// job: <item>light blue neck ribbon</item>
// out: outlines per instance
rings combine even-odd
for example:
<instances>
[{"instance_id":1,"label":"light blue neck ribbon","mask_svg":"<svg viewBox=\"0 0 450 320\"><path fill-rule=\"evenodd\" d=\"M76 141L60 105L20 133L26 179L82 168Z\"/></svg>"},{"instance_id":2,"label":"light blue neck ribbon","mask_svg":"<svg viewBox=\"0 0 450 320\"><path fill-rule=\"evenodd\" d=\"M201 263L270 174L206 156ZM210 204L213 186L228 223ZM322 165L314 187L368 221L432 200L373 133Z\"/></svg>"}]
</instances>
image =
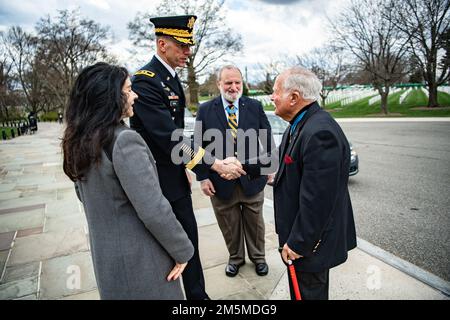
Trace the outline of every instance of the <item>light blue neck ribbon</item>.
<instances>
[{"instance_id":1,"label":"light blue neck ribbon","mask_svg":"<svg viewBox=\"0 0 450 320\"><path fill-rule=\"evenodd\" d=\"M237 110L236 106L233 103L233 108L231 108L231 104L226 107L227 113L231 115L231 114L235 114Z\"/></svg>"},{"instance_id":2,"label":"light blue neck ribbon","mask_svg":"<svg viewBox=\"0 0 450 320\"><path fill-rule=\"evenodd\" d=\"M301 120L305 114L307 110L304 111L296 117L296 118L290 128L290 134L292 135L295 130L295 129L297 125Z\"/></svg>"}]
</instances>

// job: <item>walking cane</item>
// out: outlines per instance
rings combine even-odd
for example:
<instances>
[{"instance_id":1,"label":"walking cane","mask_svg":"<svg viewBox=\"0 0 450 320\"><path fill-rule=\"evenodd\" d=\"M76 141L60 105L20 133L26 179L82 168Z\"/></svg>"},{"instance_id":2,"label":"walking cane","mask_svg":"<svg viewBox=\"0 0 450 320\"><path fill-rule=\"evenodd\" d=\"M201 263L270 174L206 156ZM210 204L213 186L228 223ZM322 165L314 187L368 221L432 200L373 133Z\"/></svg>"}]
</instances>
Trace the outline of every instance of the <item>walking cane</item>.
<instances>
[{"instance_id":1,"label":"walking cane","mask_svg":"<svg viewBox=\"0 0 450 320\"><path fill-rule=\"evenodd\" d=\"M292 260L289 259L288 262L288 267L294 291L295 296L295 300L302 300L300 292L299 286L296 275L294 266Z\"/></svg>"}]
</instances>

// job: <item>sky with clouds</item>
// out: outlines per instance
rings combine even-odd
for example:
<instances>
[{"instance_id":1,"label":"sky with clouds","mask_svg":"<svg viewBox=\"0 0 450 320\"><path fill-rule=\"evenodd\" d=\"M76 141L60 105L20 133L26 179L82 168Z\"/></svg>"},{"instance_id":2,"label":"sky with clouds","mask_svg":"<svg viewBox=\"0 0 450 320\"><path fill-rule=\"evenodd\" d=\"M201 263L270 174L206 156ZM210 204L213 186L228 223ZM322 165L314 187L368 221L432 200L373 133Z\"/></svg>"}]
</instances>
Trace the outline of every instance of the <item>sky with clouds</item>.
<instances>
[{"instance_id":1,"label":"sky with clouds","mask_svg":"<svg viewBox=\"0 0 450 320\"><path fill-rule=\"evenodd\" d=\"M281 57L298 55L306 53L314 47L318 47L326 43L329 36L327 29L327 16L333 18L347 0L226 0L224 7L228 25L242 36L243 44L243 50L232 57L227 57L228 62L233 62L243 70L248 67L249 81L259 80L263 76L259 66L277 60ZM0 0L0 30L6 30L9 26L18 25L29 31L33 31L36 23L40 18L48 14L55 16L58 10L79 8L83 16L94 20L104 26L109 26L114 33L114 37L109 47L110 51L120 58L120 62L132 71L137 69L147 54L149 60L153 52L142 52L142 56L139 60L130 55L127 49L131 46L128 36L127 23L133 19L138 11L150 11L158 5L159 0L135 0L131 1L115 0L16 0Z\"/></svg>"}]
</instances>

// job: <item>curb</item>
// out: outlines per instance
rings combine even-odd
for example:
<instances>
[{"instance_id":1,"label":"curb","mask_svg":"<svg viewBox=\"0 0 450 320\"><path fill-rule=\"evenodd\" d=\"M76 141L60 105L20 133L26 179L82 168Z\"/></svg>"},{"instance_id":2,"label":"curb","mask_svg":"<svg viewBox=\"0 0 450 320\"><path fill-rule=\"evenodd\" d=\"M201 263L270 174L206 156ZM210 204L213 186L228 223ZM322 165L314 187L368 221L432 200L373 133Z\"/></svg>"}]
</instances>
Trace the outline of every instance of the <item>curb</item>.
<instances>
[{"instance_id":1,"label":"curb","mask_svg":"<svg viewBox=\"0 0 450 320\"><path fill-rule=\"evenodd\" d=\"M398 270L414 278L439 291L448 297L450 297L450 282L447 281L431 273L384 250L358 237L357 238L357 247L362 251L397 269ZM273 200L264 197L264 204L272 208L273 208Z\"/></svg>"},{"instance_id":2,"label":"curb","mask_svg":"<svg viewBox=\"0 0 450 320\"><path fill-rule=\"evenodd\" d=\"M353 122L450 122L450 117L416 117L418 118L410 117L388 117L384 118L335 118L335 119L338 123Z\"/></svg>"},{"instance_id":3,"label":"curb","mask_svg":"<svg viewBox=\"0 0 450 320\"><path fill-rule=\"evenodd\" d=\"M443 279L431 273L384 250L358 237L357 240L357 247L362 251L405 273L414 278L439 291L450 298L450 282L446 281Z\"/></svg>"}]
</instances>

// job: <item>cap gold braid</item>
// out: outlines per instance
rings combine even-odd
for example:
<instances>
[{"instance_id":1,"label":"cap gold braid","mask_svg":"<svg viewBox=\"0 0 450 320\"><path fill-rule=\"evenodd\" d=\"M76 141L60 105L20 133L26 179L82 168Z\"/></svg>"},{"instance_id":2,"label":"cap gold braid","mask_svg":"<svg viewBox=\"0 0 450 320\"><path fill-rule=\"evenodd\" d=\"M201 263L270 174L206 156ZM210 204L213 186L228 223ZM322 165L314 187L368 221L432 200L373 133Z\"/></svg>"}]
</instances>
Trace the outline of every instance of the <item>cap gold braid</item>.
<instances>
[{"instance_id":1,"label":"cap gold braid","mask_svg":"<svg viewBox=\"0 0 450 320\"><path fill-rule=\"evenodd\" d=\"M189 38L190 39L177 37L174 36L173 38L185 44L189 44L193 45L194 44L193 40Z\"/></svg>"},{"instance_id":2,"label":"cap gold braid","mask_svg":"<svg viewBox=\"0 0 450 320\"><path fill-rule=\"evenodd\" d=\"M158 33L162 33L166 35L174 36L179 37L191 37L193 36L192 32L190 32L186 30L181 29L165 28L155 28L155 32Z\"/></svg>"}]
</instances>

